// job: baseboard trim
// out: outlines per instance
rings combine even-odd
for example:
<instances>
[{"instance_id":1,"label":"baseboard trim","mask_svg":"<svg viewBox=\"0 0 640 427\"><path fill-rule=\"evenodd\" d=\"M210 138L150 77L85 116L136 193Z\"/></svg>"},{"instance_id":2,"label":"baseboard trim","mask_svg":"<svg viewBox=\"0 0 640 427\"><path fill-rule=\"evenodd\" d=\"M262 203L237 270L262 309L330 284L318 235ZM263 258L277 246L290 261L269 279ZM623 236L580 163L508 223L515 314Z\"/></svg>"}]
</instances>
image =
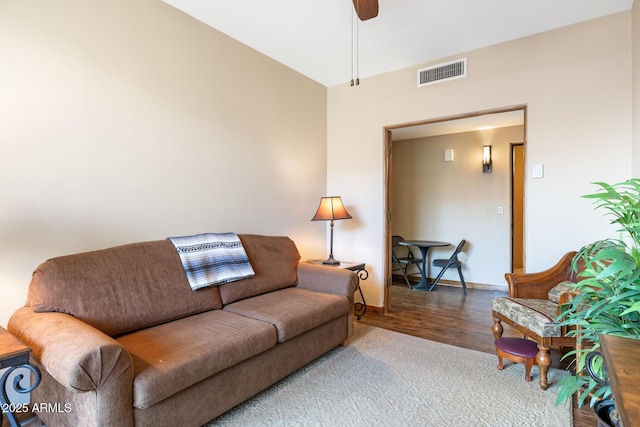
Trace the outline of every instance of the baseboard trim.
<instances>
[{"instance_id":1,"label":"baseboard trim","mask_svg":"<svg viewBox=\"0 0 640 427\"><path fill-rule=\"evenodd\" d=\"M508 291L507 284L501 285L480 283L465 281L466 287L469 289L492 290L493 291ZM461 282L457 281L441 279L438 284L438 286L442 285L449 286L461 287ZM404 282L404 277L401 275L393 275L393 281L399 283L397 284L403 283L406 287L406 282ZM409 275L410 280L412 284L416 284L420 281L420 276L414 275ZM433 279L429 277L429 282L432 283Z\"/></svg>"},{"instance_id":2,"label":"baseboard trim","mask_svg":"<svg viewBox=\"0 0 640 427\"><path fill-rule=\"evenodd\" d=\"M465 281L465 283L468 289L474 289L494 291L508 291L507 285L498 285L469 282ZM384 307L366 305L366 312L380 315L384 315ZM461 288L461 284L459 281L443 280L441 279L438 285L457 287ZM393 281L399 286L406 286L406 282L404 282L404 277L400 275L393 275ZM418 283L420 279L418 276L410 275L411 280L414 285ZM429 279L432 284L433 279Z\"/></svg>"}]
</instances>

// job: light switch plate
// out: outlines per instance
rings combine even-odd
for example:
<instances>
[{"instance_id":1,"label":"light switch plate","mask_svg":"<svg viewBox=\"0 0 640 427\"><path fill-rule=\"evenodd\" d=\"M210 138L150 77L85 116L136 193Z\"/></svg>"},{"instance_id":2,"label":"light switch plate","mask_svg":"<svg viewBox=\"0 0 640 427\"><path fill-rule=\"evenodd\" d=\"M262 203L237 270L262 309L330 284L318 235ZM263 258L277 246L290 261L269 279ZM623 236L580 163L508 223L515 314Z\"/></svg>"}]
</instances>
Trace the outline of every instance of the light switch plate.
<instances>
[{"instance_id":1,"label":"light switch plate","mask_svg":"<svg viewBox=\"0 0 640 427\"><path fill-rule=\"evenodd\" d=\"M543 164L534 164L532 168L532 177L535 178L542 178L544 175L544 169Z\"/></svg>"}]
</instances>

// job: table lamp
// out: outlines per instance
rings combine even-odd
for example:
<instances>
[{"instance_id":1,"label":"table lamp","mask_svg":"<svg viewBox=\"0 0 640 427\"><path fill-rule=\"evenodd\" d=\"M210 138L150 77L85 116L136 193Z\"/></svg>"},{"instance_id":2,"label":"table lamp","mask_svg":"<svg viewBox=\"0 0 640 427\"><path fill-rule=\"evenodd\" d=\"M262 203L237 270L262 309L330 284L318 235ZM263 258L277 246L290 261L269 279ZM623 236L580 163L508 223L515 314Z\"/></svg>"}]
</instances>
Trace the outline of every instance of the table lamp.
<instances>
[{"instance_id":1,"label":"table lamp","mask_svg":"<svg viewBox=\"0 0 640 427\"><path fill-rule=\"evenodd\" d=\"M328 259L322 262L322 264L329 265L340 265L340 262L334 259L333 252L333 236L334 220L350 219L352 218L344 206L340 196L331 196L327 197L322 197L317 211L311 221L330 221L330 255Z\"/></svg>"}]
</instances>

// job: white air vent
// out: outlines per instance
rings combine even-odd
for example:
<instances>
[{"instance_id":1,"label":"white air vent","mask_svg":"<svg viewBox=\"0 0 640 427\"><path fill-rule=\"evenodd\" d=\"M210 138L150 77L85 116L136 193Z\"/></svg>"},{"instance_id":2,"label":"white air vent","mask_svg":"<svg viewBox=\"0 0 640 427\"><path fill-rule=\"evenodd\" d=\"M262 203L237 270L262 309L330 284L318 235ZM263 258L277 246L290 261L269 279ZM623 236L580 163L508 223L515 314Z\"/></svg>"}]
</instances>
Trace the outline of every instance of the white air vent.
<instances>
[{"instance_id":1,"label":"white air vent","mask_svg":"<svg viewBox=\"0 0 640 427\"><path fill-rule=\"evenodd\" d=\"M417 75L417 86L419 87L456 79L466 77L467 71L467 58L463 58L458 60L457 60L429 67L418 70Z\"/></svg>"}]
</instances>

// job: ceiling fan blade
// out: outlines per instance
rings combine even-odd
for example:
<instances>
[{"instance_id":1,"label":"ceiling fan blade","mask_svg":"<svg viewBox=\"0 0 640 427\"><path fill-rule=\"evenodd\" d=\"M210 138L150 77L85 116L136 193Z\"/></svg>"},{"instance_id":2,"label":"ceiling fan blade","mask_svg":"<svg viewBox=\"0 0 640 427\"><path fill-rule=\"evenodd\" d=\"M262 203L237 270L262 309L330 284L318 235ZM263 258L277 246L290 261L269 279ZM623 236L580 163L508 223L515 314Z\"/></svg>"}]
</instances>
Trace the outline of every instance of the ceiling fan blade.
<instances>
[{"instance_id":1,"label":"ceiling fan blade","mask_svg":"<svg viewBox=\"0 0 640 427\"><path fill-rule=\"evenodd\" d=\"M378 14L378 0L352 0L355 9L358 16L360 20L364 21L376 17Z\"/></svg>"}]
</instances>

